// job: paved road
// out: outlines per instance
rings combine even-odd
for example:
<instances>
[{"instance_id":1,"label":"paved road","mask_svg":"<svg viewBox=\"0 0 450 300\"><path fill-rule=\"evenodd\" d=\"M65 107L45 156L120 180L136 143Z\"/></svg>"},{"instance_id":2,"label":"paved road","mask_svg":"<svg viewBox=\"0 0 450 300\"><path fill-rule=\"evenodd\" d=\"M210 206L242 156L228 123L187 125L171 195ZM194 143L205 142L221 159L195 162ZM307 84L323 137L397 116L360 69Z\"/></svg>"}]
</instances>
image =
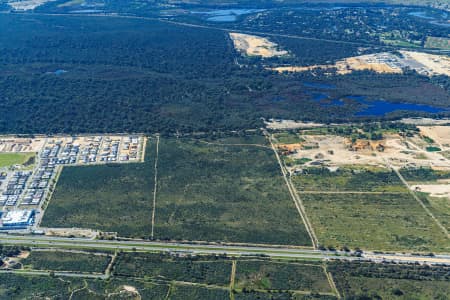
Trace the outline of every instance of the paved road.
<instances>
[{"instance_id":1,"label":"paved road","mask_svg":"<svg viewBox=\"0 0 450 300\"><path fill-rule=\"evenodd\" d=\"M396 253L384 254L369 252L362 253L360 257L341 251L334 252L302 248L297 248L266 246L241 246L227 245L163 242L143 241L122 241L94 240L79 238L69 238L38 236L21 236L0 234L0 244L6 244L25 245L37 247L49 247L71 249L78 249L83 248L100 250L149 251L176 252L186 252L194 254L224 254L232 256L253 255L263 255L271 257L314 259L318 259L327 260L331 259L342 260L355 260L379 262L388 261L404 263L439 264L450 266L450 254L443 254L430 257L410 254Z\"/></svg>"}]
</instances>

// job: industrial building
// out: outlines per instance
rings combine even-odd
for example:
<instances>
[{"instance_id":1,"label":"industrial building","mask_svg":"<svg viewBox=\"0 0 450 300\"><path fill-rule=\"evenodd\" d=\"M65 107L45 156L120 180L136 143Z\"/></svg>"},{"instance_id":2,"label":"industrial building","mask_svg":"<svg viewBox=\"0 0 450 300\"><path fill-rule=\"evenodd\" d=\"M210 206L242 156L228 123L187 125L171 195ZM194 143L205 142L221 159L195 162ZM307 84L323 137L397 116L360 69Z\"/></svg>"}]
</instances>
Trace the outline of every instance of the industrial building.
<instances>
[{"instance_id":1,"label":"industrial building","mask_svg":"<svg viewBox=\"0 0 450 300\"><path fill-rule=\"evenodd\" d=\"M0 212L0 230L24 229L29 226L33 225L34 221L35 214L35 210L15 210L13 211Z\"/></svg>"}]
</instances>

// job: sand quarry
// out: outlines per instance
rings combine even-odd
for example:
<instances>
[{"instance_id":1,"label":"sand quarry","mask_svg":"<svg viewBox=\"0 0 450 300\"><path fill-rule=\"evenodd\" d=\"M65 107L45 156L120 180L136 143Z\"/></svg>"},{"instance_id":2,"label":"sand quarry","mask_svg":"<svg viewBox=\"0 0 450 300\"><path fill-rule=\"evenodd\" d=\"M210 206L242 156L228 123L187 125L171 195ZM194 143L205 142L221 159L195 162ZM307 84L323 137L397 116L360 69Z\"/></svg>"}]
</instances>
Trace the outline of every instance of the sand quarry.
<instances>
[{"instance_id":1,"label":"sand quarry","mask_svg":"<svg viewBox=\"0 0 450 300\"><path fill-rule=\"evenodd\" d=\"M310 136L302 136L306 141L298 144L307 145L306 149L299 146L295 149L290 149L292 153L289 156L295 159L308 158L312 160L309 164L321 164L330 166L351 165L369 165L386 167L386 162L390 162L394 167L430 167L440 169L446 169L450 170L450 162L438 152L428 152L422 149L418 146L414 147L411 141L406 141L396 136L390 136L380 142L372 143L368 141L361 140L357 141L354 145L346 138L338 136L326 135ZM281 150L285 145L280 145ZM378 149L376 148L381 145Z\"/></svg>"},{"instance_id":2,"label":"sand quarry","mask_svg":"<svg viewBox=\"0 0 450 300\"><path fill-rule=\"evenodd\" d=\"M253 35L244 34L238 33L229 33L230 37L234 44L235 49L247 56L259 56L265 58L275 57L279 56L283 56L288 54L288 52L284 50L278 50L278 45L270 41L266 38L261 37Z\"/></svg>"},{"instance_id":3,"label":"sand quarry","mask_svg":"<svg viewBox=\"0 0 450 300\"><path fill-rule=\"evenodd\" d=\"M338 61L333 65L294 66L286 66L270 68L280 73L287 72L300 72L311 71L318 68L323 69L327 69L336 68L338 74L348 74L355 71L368 70L374 71L378 73L394 73L399 74L403 73L403 68L409 68L415 70L420 74L428 76L439 75L445 75L450 76L450 57L443 55L437 55L425 53L409 51L400 51L402 57L387 52L364 55L346 58Z\"/></svg>"}]
</instances>

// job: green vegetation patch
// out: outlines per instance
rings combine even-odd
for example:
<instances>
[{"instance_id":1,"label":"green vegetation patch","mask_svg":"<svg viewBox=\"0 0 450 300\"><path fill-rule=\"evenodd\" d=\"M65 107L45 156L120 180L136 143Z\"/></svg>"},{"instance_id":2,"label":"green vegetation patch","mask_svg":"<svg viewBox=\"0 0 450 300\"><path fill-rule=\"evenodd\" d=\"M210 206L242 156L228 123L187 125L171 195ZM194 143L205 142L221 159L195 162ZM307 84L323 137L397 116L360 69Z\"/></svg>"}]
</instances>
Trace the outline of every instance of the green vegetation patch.
<instances>
[{"instance_id":1,"label":"green vegetation patch","mask_svg":"<svg viewBox=\"0 0 450 300\"><path fill-rule=\"evenodd\" d=\"M35 154L33 153L0 153L0 168L4 167L8 167L16 164L23 165L33 164L34 162L34 158Z\"/></svg>"},{"instance_id":2,"label":"green vegetation patch","mask_svg":"<svg viewBox=\"0 0 450 300\"><path fill-rule=\"evenodd\" d=\"M436 182L439 180L446 180L450 179L450 171L434 170L430 168L404 168L400 169L400 173L407 182L414 183Z\"/></svg>"},{"instance_id":3,"label":"green vegetation patch","mask_svg":"<svg viewBox=\"0 0 450 300\"><path fill-rule=\"evenodd\" d=\"M279 132L274 134L274 138L279 142L277 143L286 144L290 144L299 143L304 141L304 139L300 137L297 133L293 132Z\"/></svg>"},{"instance_id":4,"label":"green vegetation patch","mask_svg":"<svg viewBox=\"0 0 450 300\"><path fill-rule=\"evenodd\" d=\"M214 257L176 257L161 253L157 254L147 253L121 253L118 257L117 263L114 269L114 274L119 276L136 277L151 277L157 279L170 281L174 280L179 281L220 285L224 286L229 285L231 273L231 261Z\"/></svg>"},{"instance_id":5,"label":"green vegetation patch","mask_svg":"<svg viewBox=\"0 0 450 300\"><path fill-rule=\"evenodd\" d=\"M236 279L235 288L239 289L254 290L283 290L323 292L331 292L327 278L321 265L315 265L299 263L290 263L250 260L238 260L236 268Z\"/></svg>"},{"instance_id":6,"label":"green vegetation patch","mask_svg":"<svg viewBox=\"0 0 450 300\"><path fill-rule=\"evenodd\" d=\"M252 300L256 299L261 300L312 300L316 299L327 300L336 300L337 298L331 295L325 295L314 293L307 294L299 293L271 291L267 292L261 291L246 290L240 293L234 293L234 300Z\"/></svg>"},{"instance_id":7,"label":"green vegetation patch","mask_svg":"<svg viewBox=\"0 0 450 300\"><path fill-rule=\"evenodd\" d=\"M164 239L236 242L305 245L312 244L291 198L272 149L253 146L208 145L199 141L184 139L162 139L159 148L157 204L156 211L155 238Z\"/></svg>"},{"instance_id":8,"label":"green vegetation patch","mask_svg":"<svg viewBox=\"0 0 450 300\"><path fill-rule=\"evenodd\" d=\"M108 280L98 280L68 277L60 278L48 276L38 276L0 273L0 299L20 300L25 299L72 299L76 300L95 299L149 299L160 300L164 299L168 292L168 285L158 284L132 279L115 278Z\"/></svg>"},{"instance_id":9,"label":"green vegetation patch","mask_svg":"<svg viewBox=\"0 0 450 300\"><path fill-rule=\"evenodd\" d=\"M29 276L12 274L0 273L0 299L42 299L46 298L55 299L59 298L62 299L69 299L70 295L70 290L73 288L78 288L82 286L82 279L74 279L70 281L60 280L59 279L45 276Z\"/></svg>"},{"instance_id":10,"label":"green vegetation patch","mask_svg":"<svg viewBox=\"0 0 450 300\"><path fill-rule=\"evenodd\" d=\"M434 267L416 265L412 266L389 264L376 264L353 262L335 262L330 264L328 268L333 275L336 285L342 296L346 299L433 299L448 299L448 293L450 286L449 268L440 266Z\"/></svg>"},{"instance_id":11,"label":"green vegetation patch","mask_svg":"<svg viewBox=\"0 0 450 300\"><path fill-rule=\"evenodd\" d=\"M21 261L25 269L29 269L53 271L68 271L79 272L102 273L105 271L108 265L111 260L110 256L85 253L79 253L55 251L32 251L28 257Z\"/></svg>"},{"instance_id":12,"label":"green vegetation patch","mask_svg":"<svg viewBox=\"0 0 450 300\"><path fill-rule=\"evenodd\" d=\"M370 167L362 168L357 168L341 167L335 171L331 171L327 168L312 168L304 168L301 174L292 178L294 184L299 191L356 191L379 192L407 192L406 188L398 177L393 171L386 169Z\"/></svg>"},{"instance_id":13,"label":"green vegetation patch","mask_svg":"<svg viewBox=\"0 0 450 300\"><path fill-rule=\"evenodd\" d=\"M144 163L133 163L96 166L64 167L51 200L42 221L42 226L49 227L67 227L90 228L111 232L118 232L119 236L146 238L150 237L154 179L154 162L156 151L156 142L149 138Z\"/></svg>"},{"instance_id":14,"label":"green vegetation patch","mask_svg":"<svg viewBox=\"0 0 450 300\"><path fill-rule=\"evenodd\" d=\"M439 221L440 223L450 231L450 201L448 197L433 197L428 194L424 193L417 193L418 197L421 199L424 204L432 213Z\"/></svg>"},{"instance_id":15,"label":"green vegetation patch","mask_svg":"<svg viewBox=\"0 0 450 300\"><path fill-rule=\"evenodd\" d=\"M169 297L170 300L204 299L213 300L221 300L230 298L230 291L227 289L221 289L206 287L189 285L175 285L171 287L171 291Z\"/></svg>"},{"instance_id":16,"label":"green vegetation patch","mask_svg":"<svg viewBox=\"0 0 450 300\"><path fill-rule=\"evenodd\" d=\"M358 247L363 249L382 250L433 251L443 251L448 252L450 248L450 242L442 231L410 194L385 194L301 194L309 217L320 242L323 246L342 247L347 246L354 249Z\"/></svg>"},{"instance_id":17,"label":"green vegetation patch","mask_svg":"<svg viewBox=\"0 0 450 300\"><path fill-rule=\"evenodd\" d=\"M427 37L427 39L425 43L425 47L428 48L433 48L437 49L450 50L450 40L449 38L439 37Z\"/></svg>"},{"instance_id":18,"label":"green vegetation patch","mask_svg":"<svg viewBox=\"0 0 450 300\"><path fill-rule=\"evenodd\" d=\"M441 148L434 146L427 146L426 149L427 152L437 152L441 151Z\"/></svg>"}]
</instances>

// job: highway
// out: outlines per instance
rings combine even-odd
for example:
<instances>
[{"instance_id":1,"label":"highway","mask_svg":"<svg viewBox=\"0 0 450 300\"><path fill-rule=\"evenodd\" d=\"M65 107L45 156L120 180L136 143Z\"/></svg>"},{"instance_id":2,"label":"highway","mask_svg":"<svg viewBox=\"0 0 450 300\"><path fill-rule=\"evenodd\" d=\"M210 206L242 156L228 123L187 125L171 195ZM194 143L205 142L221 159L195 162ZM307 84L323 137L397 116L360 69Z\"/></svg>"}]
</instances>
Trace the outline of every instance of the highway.
<instances>
[{"instance_id":1,"label":"highway","mask_svg":"<svg viewBox=\"0 0 450 300\"><path fill-rule=\"evenodd\" d=\"M304 248L266 246L262 245L256 246L212 244L180 243L174 242L139 241L98 240L79 238L71 238L25 235L21 236L17 235L0 234L0 244L6 244L23 245L33 247L45 247L69 249L83 249L100 250L147 251L176 252L183 252L200 255L220 255L224 254L230 256L248 256L262 255L275 258L298 259L340 260L353 261L369 261L378 263L385 262L408 263L416 263L434 265L443 265L450 266L450 254L441 254L432 256L398 253L391 253L387 254L376 252L364 252L357 256L356 254L342 251L326 251Z\"/></svg>"}]
</instances>

